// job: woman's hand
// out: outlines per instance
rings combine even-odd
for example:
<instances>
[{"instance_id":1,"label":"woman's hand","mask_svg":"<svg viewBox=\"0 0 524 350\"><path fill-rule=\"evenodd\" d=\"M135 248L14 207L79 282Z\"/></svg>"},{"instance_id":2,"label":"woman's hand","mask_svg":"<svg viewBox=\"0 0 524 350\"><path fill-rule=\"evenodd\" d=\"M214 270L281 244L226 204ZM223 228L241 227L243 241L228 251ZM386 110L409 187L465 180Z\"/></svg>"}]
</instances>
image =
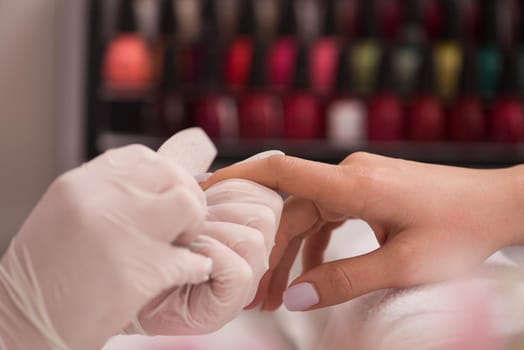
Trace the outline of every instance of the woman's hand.
<instances>
[{"instance_id":1,"label":"woman's hand","mask_svg":"<svg viewBox=\"0 0 524 350\"><path fill-rule=\"evenodd\" d=\"M501 247L524 243L522 212L524 208L524 190L521 167L495 170L479 170L432 165L362 153L354 153L338 165L331 165L285 156L275 156L219 170L204 184L204 188L228 178L244 178L291 195L285 203L281 223L270 259L270 268L263 278L251 307L262 303L263 310L273 310L279 307L284 299L287 308L294 311L309 310L341 303L378 289L404 287L456 277L472 269ZM379 249L363 256L322 264L323 252L329 242L331 231L350 218L363 219L371 226L380 245ZM304 273L283 293L288 283L289 271L304 240Z\"/></svg>"}]
</instances>

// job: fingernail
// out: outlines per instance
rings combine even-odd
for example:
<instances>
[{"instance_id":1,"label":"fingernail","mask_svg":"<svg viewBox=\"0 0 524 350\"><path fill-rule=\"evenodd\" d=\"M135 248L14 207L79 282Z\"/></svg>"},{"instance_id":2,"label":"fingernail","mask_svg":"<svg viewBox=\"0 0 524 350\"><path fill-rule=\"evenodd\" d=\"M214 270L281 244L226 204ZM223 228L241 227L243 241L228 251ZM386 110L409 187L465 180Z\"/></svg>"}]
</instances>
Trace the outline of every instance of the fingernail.
<instances>
[{"instance_id":1,"label":"fingernail","mask_svg":"<svg viewBox=\"0 0 524 350\"><path fill-rule=\"evenodd\" d=\"M285 155L285 153L281 151L277 150L269 150L271 151L266 151L255 155L249 158L242 161L235 163L237 164L241 164L253 161L260 160L276 155Z\"/></svg>"},{"instance_id":2,"label":"fingernail","mask_svg":"<svg viewBox=\"0 0 524 350\"><path fill-rule=\"evenodd\" d=\"M301 283L288 288L283 294L283 300L286 307L289 311L302 311L308 309L313 306L319 303L319 297L316 291L314 286L310 283Z\"/></svg>"},{"instance_id":3,"label":"fingernail","mask_svg":"<svg viewBox=\"0 0 524 350\"><path fill-rule=\"evenodd\" d=\"M213 174L214 173L205 173L197 175L193 178L199 183L202 183L208 180Z\"/></svg>"}]
</instances>

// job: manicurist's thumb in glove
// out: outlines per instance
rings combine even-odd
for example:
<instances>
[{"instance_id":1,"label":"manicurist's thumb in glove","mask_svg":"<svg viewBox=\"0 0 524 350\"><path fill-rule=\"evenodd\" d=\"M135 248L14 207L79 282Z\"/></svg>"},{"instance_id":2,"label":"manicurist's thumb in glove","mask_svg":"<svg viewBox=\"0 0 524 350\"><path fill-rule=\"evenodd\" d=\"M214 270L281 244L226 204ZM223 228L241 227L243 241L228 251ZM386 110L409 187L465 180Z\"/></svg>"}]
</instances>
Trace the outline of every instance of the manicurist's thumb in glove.
<instances>
[{"instance_id":1,"label":"manicurist's thumb in glove","mask_svg":"<svg viewBox=\"0 0 524 350\"><path fill-rule=\"evenodd\" d=\"M207 213L206 197L192 176L172 161L142 146L130 146L108 152L57 179L50 187L14 239L0 262L0 348L12 350L25 349L60 349L91 350L101 348L108 338L123 331L143 308L162 293L178 286L200 284L208 280L213 268L213 259L183 246L195 240L202 230ZM213 228L213 235L198 246L204 251L206 242L220 238L219 228Z\"/></svg>"}]
</instances>

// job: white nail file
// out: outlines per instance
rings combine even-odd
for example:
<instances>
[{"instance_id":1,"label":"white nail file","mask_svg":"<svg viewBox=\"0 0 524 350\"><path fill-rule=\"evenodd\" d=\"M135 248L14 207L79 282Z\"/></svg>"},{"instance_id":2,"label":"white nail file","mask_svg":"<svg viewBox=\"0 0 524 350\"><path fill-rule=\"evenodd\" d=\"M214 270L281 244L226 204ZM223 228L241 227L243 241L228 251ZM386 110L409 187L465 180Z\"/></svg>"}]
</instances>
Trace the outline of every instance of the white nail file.
<instances>
[{"instance_id":1,"label":"white nail file","mask_svg":"<svg viewBox=\"0 0 524 350\"><path fill-rule=\"evenodd\" d=\"M194 176L207 172L217 154L217 149L205 132L200 128L195 127L183 130L177 133L170 138L158 149L158 153L166 156L173 160L188 171Z\"/></svg>"}]
</instances>

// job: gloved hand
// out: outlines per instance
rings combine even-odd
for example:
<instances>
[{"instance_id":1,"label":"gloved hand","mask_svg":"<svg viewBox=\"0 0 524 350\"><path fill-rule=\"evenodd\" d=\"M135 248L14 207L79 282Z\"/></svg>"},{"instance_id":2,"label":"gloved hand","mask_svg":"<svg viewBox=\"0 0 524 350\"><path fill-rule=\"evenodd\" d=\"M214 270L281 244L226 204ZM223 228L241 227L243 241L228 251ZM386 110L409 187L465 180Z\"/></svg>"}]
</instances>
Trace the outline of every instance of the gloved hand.
<instances>
[{"instance_id":1,"label":"gloved hand","mask_svg":"<svg viewBox=\"0 0 524 350\"><path fill-rule=\"evenodd\" d=\"M217 330L236 317L253 298L260 279L268 268L268 257L274 243L274 236L278 227L283 204L283 200L277 193L255 183L246 180L234 179L216 184L205 192L208 205L208 214L202 229L202 235L191 244L191 250L213 258L213 269L210 280L197 285L188 285L166 292L143 309L139 315L136 326L151 335L184 335L208 333ZM254 158L263 158L276 152L267 152Z\"/></svg>"},{"instance_id":2,"label":"gloved hand","mask_svg":"<svg viewBox=\"0 0 524 350\"><path fill-rule=\"evenodd\" d=\"M99 349L109 337L123 330L144 305L162 292L175 286L200 283L208 280L212 262L209 258L172 245L174 241L189 243L201 230L207 209L205 196L192 176L169 160L144 147L131 146L108 152L94 160L62 176L52 184L12 242L0 265L0 337L3 342L0 346L10 350L25 349L63 349L88 350ZM222 262L218 258L215 272ZM203 242L215 242L210 237Z\"/></svg>"}]
</instances>

